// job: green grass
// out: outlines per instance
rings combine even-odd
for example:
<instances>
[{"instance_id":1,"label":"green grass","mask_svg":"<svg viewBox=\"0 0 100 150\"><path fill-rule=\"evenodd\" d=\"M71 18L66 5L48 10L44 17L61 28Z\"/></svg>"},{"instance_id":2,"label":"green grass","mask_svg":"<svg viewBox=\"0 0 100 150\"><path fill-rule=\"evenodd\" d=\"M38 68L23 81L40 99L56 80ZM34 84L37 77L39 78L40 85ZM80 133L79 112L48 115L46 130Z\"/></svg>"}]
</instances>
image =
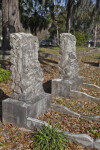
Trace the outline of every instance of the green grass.
<instances>
[{"instance_id":1,"label":"green grass","mask_svg":"<svg viewBox=\"0 0 100 150\"><path fill-rule=\"evenodd\" d=\"M96 53L96 54L87 55L83 56L82 61L86 61L84 62L89 61L98 61L99 58L100 60L100 53Z\"/></svg>"},{"instance_id":2,"label":"green grass","mask_svg":"<svg viewBox=\"0 0 100 150\"><path fill-rule=\"evenodd\" d=\"M8 81L9 79L10 81L11 75L10 71L6 70L2 68L1 67L0 65L0 82L2 82L7 83Z\"/></svg>"},{"instance_id":3,"label":"green grass","mask_svg":"<svg viewBox=\"0 0 100 150\"><path fill-rule=\"evenodd\" d=\"M67 144L68 139L64 134L63 132L59 132L56 130L59 130L57 127L51 126L51 128L50 128L49 124L46 128L46 126L43 126L34 134L32 140L33 138L33 149L36 150L66 150L64 149L68 147Z\"/></svg>"},{"instance_id":4,"label":"green grass","mask_svg":"<svg viewBox=\"0 0 100 150\"><path fill-rule=\"evenodd\" d=\"M59 53L59 47L46 46L44 47L40 47L39 51L42 52L51 54L55 54L58 55Z\"/></svg>"},{"instance_id":5,"label":"green grass","mask_svg":"<svg viewBox=\"0 0 100 150\"><path fill-rule=\"evenodd\" d=\"M90 50L94 48L82 47L77 46L76 48L77 52L85 51L89 51Z\"/></svg>"},{"instance_id":6,"label":"green grass","mask_svg":"<svg viewBox=\"0 0 100 150\"><path fill-rule=\"evenodd\" d=\"M42 52L51 54L55 54L58 55L59 54L59 50L60 48L56 46L57 47L49 46L43 46L45 47L40 47L39 51ZM76 51L78 52L83 51L88 51L94 48L82 47L78 47L80 46L76 47Z\"/></svg>"}]
</instances>

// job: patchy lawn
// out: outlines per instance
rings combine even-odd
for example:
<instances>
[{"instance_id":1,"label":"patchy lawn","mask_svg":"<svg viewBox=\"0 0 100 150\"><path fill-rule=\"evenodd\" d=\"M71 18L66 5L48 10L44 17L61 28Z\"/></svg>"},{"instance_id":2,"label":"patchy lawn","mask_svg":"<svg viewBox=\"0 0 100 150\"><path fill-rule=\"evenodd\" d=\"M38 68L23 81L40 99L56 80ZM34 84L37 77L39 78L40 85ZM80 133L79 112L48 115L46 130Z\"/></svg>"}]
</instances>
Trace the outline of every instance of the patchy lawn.
<instances>
[{"instance_id":1,"label":"patchy lawn","mask_svg":"<svg viewBox=\"0 0 100 150\"><path fill-rule=\"evenodd\" d=\"M77 49L76 47L77 52L86 51L93 50L95 48L91 48L78 46L77 45Z\"/></svg>"},{"instance_id":2,"label":"patchy lawn","mask_svg":"<svg viewBox=\"0 0 100 150\"><path fill-rule=\"evenodd\" d=\"M50 46L51 47L45 46L44 47L40 47L39 51L42 52L52 54L57 54L58 56L59 52L59 47L54 46L56 47Z\"/></svg>"},{"instance_id":3,"label":"patchy lawn","mask_svg":"<svg viewBox=\"0 0 100 150\"><path fill-rule=\"evenodd\" d=\"M54 47L52 46L47 47L49 46L43 46L39 48L39 52L42 52L52 54L57 54L58 56L59 53L59 49L61 49L57 46ZM77 48L76 46L76 51L78 52L87 51L95 49L96 48L91 48L78 46Z\"/></svg>"}]
</instances>

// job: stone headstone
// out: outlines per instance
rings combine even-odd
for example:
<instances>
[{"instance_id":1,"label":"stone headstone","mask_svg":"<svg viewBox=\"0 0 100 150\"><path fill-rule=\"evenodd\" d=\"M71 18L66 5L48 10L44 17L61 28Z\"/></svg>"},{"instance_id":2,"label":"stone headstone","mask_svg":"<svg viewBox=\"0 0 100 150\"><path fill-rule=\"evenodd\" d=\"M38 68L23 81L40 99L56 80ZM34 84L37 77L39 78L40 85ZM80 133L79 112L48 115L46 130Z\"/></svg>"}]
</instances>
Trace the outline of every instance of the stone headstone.
<instances>
[{"instance_id":1,"label":"stone headstone","mask_svg":"<svg viewBox=\"0 0 100 150\"><path fill-rule=\"evenodd\" d=\"M13 33L15 34L11 34L10 38L11 52L11 66L12 78L12 93L11 98L7 99L3 101L3 122L6 122L11 123L18 126L27 127L27 118L30 117L36 118L37 116L41 115L46 112L50 105L50 100L51 96L50 95L45 93L43 89L42 83L43 79L43 73L38 60L38 56L39 44L37 37L34 36L30 34L20 33Z\"/></svg>"},{"instance_id":2,"label":"stone headstone","mask_svg":"<svg viewBox=\"0 0 100 150\"><path fill-rule=\"evenodd\" d=\"M19 34L12 34L11 37L11 45L12 49L11 54L11 61L12 67L11 65L12 77L12 90L13 92L11 97L18 100L25 101L29 101L33 99L35 97L40 95L44 93L42 85L43 77L43 73L38 60L38 55L39 43L37 37L30 35L32 34L26 34L23 33Z\"/></svg>"},{"instance_id":3,"label":"stone headstone","mask_svg":"<svg viewBox=\"0 0 100 150\"><path fill-rule=\"evenodd\" d=\"M61 96L66 97L70 95L70 90L77 90L81 84L82 82L82 76L81 78L78 74L78 63L76 53L76 39L74 35L67 33L62 33L64 34L60 34L60 53L59 70L59 76L58 78L53 80L52 83L52 92L53 96Z\"/></svg>"}]
</instances>

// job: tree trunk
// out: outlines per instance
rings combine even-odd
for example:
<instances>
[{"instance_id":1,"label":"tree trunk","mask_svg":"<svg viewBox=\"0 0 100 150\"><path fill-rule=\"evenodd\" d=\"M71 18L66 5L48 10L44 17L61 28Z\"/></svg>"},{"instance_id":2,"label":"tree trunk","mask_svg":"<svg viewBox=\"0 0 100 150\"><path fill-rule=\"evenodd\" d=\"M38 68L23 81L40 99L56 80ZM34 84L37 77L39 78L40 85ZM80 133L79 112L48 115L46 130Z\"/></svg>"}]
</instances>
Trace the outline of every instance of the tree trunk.
<instances>
[{"instance_id":1,"label":"tree trunk","mask_svg":"<svg viewBox=\"0 0 100 150\"><path fill-rule=\"evenodd\" d=\"M9 32L11 33L15 33L20 31L20 25L19 12L19 0L9 0Z\"/></svg>"},{"instance_id":2,"label":"tree trunk","mask_svg":"<svg viewBox=\"0 0 100 150\"><path fill-rule=\"evenodd\" d=\"M2 34L3 38L2 47L3 50L7 50L10 49L9 38L9 20L8 22L9 18L8 20L8 14L9 12L8 7L9 3L8 0L2 0Z\"/></svg>"},{"instance_id":3,"label":"tree trunk","mask_svg":"<svg viewBox=\"0 0 100 150\"><path fill-rule=\"evenodd\" d=\"M67 13L66 28L66 32L69 33L70 33L71 25L71 19L73 7L74 1L73 0L69 0L68 2L67 9L68 10Z\"/></svg>"},{"instance_id":4,"label":"tree trunk","mask_svg":"<svg viewBox=\"0 0 100 150\"><path fill-rule=\"evenodd\" d=\"M94 43L94 47L96 47L97 35L97 25L95 26L95 30Z\"/></svg>"},{"instance_id":5,"label":"tree trunk","mask_svg":"<svg viewBox=\"0 0 100 150\"><path fill-rule=\"evenodd\" d=\"M59 38L59 34L58 27L58 23L57 25L57 41Z\"/></svg>"},{"instance_id":6,"label":"tree trunk","mask_svg":"<svg viewBox=\"0 0 100 150\"><path fill-rule=\"evenodd\" d=\"M67 16L66 28L66 32L69 33L70 33L71 23L71 16L70 12Z\"/></svg>"},{"instance_id":7,"label":"tree trunk","mask_svg":"<svg viewBox=\"0 0 100 150\"><path fill-rule=\"evenodd\" d=\"M2 46L3 50L9 50L10 48L10 42L9 44L10 37L10 33L12 33L19 32L20 30L20 26L19 11L19 0L2 0L2 33L3 39Z\"/></svg>"}]
</instances>

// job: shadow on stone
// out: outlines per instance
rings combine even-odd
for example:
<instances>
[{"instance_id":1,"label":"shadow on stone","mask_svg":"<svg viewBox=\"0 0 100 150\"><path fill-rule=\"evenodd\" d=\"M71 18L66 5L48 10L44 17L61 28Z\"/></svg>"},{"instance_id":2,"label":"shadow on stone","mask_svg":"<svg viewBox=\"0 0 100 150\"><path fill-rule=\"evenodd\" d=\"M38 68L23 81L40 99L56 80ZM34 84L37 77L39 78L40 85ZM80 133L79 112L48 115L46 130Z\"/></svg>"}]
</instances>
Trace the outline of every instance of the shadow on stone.
<instances>
[{"instance_id":1,"label":"shadow on stone","mask_svg":"<svg viewBox=\"0 0 100 150\"><path fill-rule=\"evenodd\" d=\"M51 80L48 81L43 84L44 91L47 93L50 93L51 95L51 84L52 84Z\"/></svg>"},{"instance_id":2,"label":"shadow on stone","mask_svg":"<svg viewBox=\"0 0 100 150\"><path fill-rule=\"evenodd\" d=\"M0 60L1 67L4 69L10 69L11 64L9 60L1 59L3 60Z\"/></svg>"},{"instance_id":3,"label":"shadow on stone","mask_svg":"<svg viewBox=\"0 0 100 150\"><path fill-rule=\"evenodd\" d=\"M2 101L6 99L7 98L9 97L0 89L0 121L2 121Z\"/></svg>"}]
</instances>

